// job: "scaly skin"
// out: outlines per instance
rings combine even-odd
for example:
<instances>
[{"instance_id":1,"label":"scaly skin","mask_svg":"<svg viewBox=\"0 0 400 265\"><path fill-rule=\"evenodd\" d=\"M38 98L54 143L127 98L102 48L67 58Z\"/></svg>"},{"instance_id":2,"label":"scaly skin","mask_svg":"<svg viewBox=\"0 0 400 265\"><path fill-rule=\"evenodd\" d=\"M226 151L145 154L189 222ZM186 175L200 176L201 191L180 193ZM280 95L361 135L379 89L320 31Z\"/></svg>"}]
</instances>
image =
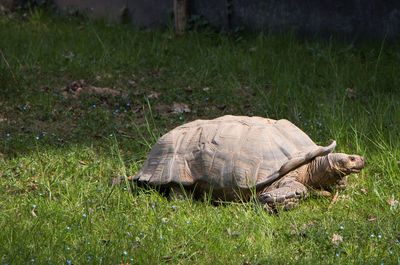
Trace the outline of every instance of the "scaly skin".
<instances>
[{"instance_id":1,"label":"scaly skin","mask_svg":"<svg viewBox=\"0 0 400 265\"><path fill-rule=\"evenodd\" d=\"M320 157L317 157L309 163L302 166L288 173L283 177L267 187L258 195L258 199L265 207L268 211L275 211L280 208L283 209L291 209L297 206L301 200L306 198L308 195L308 187L315 189L328 189L337 184L342 190L345 186L345 178L348 174L361 172L365 165L365 161L363 157L356 155L349 155L341 153L336 153Z\"/></svg>"}]
</instances>

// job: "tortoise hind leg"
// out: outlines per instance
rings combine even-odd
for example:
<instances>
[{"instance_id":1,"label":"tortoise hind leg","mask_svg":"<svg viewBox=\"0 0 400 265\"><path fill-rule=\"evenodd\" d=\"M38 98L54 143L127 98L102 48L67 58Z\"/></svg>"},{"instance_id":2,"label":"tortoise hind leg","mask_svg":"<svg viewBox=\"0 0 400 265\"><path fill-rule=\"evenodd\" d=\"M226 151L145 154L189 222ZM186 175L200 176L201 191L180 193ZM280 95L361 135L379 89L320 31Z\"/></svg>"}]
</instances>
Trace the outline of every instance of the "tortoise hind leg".
<instances>
[{"instance_id":1,"label":"tortoise hind leg","mask_svg":"<svg viewBox=\"0 0 400 265\"><path fill-rule=\"evenodd\" d=\"M304 185L297 181L293 179L284 179L273 184L258 195L258 199L261 204L264 205L264 208L270 211L276 212L280 209L288 210L298 206L301 200L307 197L307 189Z\"/></svg>"},{"instance_id":2,"label":"tortoise hind leg","mask_svg":"<svg viewBox=\"0 0 400 265\"><path fill-rule=\"evenodd\" d=\"M182 185L176 184L175 183L169 186L169 191L168 196L170 199L183 200L187 198L188 196L188 190L185 189Z\"/></svg>"}]
</instances>

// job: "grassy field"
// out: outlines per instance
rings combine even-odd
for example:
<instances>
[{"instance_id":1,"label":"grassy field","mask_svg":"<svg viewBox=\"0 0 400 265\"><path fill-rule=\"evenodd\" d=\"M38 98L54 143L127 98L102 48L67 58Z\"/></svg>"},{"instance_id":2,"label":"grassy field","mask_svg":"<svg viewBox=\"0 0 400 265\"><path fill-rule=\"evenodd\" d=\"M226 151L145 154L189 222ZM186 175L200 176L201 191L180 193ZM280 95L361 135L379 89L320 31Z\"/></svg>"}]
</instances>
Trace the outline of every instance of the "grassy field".
<instances>
[{"instance_id":1,"label":"grassy field","mask_svg":"<svg viewBox=\"0 0 400 265\"><path fill-rule=\"evenodd\" d=\"M59 17L35 10L26 16L0 16L0 264L339 264L400 264L400 137L400 46L393 42L365 42L353 43L331 39L302 39L293 34L218 34L208 30L193 30L178 39L171 30L157 31L136 30L130 26L94 22L78 17ZM112 178L130 176L139 170L151 147L159 136L178 125L199 118L214 118L225 114L250 115L288 119L305 131L317 144L326 145L331 138L339 143L336 151L364 155L367 161L365 171L349 178L349 186L329 209L331 198L311 197L294 210L272 215L265 212L255 203L222 203L218 207L208 200L169 200L156 191L135 187L132 193L126 183L113 187Z\"/></svg>"}]
</instances>

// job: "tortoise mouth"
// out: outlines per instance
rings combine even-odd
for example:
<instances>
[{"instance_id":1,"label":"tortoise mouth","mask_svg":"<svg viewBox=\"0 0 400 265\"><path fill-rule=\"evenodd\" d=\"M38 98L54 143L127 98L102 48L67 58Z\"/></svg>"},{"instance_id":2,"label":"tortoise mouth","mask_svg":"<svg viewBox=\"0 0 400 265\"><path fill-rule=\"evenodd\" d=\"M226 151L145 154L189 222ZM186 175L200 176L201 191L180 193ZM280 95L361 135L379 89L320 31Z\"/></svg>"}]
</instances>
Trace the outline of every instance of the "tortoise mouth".
<instances>
[{"instance_id":1,"label":"tortoise mouth","mask_svg":"<svg viewBox=\"0 0 400 265\"><path fill-rule=\"evenodd\" d=\"M364 164L362 165L361 166L352 168L352 172L357 173L362 172L360 171L364 168Z\"/></svg>"},{"instance_id":2,"label":"tortoise mouth","mask_svg":"<svg viewBox=\"0 0 400 265\"><path fill-rule=\"evenodd\" d=\"M360 163L358 163L352 168L352 172L357 173L359 173L365 166L365 162L363 157L361 157L361 161L358 162Z\"/></svg>"}]
</instances>

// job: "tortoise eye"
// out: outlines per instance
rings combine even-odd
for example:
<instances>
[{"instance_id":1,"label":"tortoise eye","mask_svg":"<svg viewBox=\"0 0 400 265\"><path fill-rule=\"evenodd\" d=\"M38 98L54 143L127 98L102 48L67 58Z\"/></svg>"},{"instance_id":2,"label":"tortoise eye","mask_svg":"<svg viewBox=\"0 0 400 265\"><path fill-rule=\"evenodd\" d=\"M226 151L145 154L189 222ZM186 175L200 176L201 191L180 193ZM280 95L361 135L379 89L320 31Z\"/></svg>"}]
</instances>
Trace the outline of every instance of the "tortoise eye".
<instances>
[{"instance_id":1,"label":"tortoise eye","mask_svg":"<svg viewBox=\"0 0 400 265\"><path fill-rule=\"evenodd\" d=\"M350 161L354 161L356 159L352 156L350 156Z\"/></svg>"}]
</instances>

